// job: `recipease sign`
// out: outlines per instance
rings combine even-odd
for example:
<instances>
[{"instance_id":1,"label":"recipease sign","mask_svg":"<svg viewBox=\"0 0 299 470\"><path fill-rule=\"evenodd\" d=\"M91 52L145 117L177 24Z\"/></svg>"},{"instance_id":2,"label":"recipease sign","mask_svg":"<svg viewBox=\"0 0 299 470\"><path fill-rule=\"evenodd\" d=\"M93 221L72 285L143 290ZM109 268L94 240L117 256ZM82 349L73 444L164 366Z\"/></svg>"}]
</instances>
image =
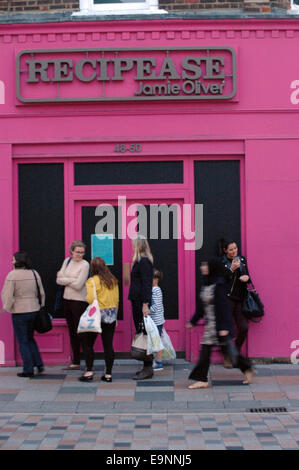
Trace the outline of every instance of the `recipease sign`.
<instances>
[{"instance_id":1,"label":"recipease sign","mask_svg":"<svg viewBox=\"0 0 299 470\"><path fill-rule=\"evenodd\" d=\"M236 95L236 62L235 51L229 47L196 47L190 48L95 49L29 50L20 52L17 57L17 98L24 103L53 102L91 102L163 100L230 100Z\"/></svg>"}]
</instances>

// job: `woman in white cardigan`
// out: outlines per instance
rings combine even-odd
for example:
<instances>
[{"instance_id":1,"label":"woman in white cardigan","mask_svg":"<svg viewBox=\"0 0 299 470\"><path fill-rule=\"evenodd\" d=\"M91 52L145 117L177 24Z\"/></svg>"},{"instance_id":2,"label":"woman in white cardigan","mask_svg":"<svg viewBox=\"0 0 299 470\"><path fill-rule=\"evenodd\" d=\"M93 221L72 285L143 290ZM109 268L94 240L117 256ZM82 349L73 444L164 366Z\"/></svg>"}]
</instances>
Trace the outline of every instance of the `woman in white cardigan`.
<instances>
[{"instance_id":1,"label":"woman in white cardigan","mask_svg":"<svg viewBox=\"0 0 299 470\"><path fill-rule=\"evenodd\" d=\"M63 263L61 268L58 272L56 281L58 285L65 286L63 297L63 312L67 322L70 338L72 353L72 363L70 366L71 369L80 369L80 350L81 340L80 335L77 334L77 330L80 318L87 306L86 300L86 290L85 283L89 276L89 263L83 259L85 252L85 244L80 241L74 241L70 248L71 258L66 258Z\"/></svg>"}]
</instances>

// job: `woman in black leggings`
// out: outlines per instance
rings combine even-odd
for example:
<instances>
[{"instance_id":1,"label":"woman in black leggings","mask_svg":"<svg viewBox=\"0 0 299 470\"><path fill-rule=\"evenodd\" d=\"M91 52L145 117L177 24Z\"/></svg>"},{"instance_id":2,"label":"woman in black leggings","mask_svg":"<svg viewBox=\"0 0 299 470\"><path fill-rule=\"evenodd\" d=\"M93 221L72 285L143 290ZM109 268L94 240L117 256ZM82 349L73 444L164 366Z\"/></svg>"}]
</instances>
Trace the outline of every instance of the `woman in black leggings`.
<instances>
[{"instance_id":1,"label":"woman in black leggings","mask_svg":"<svg viewBox=\"0 0 299 470\"><path fill-rule=\"evenodd\" d=\"M243 314L242 309L243 302L247 294L247 285L250 281L246 258L238 254L238 246L236 242L232 240L225 242L222 238L221 243L221 251L224 253L222 259L225 269L225 278L228 283L228 295L235 325L236 334L235 344L238 351L240 352L248 334L248 321Z\"/></svg>"},{"instance_id":2,"label":"woman in black leggings","mask_svg":"<svg viewBox=\"0 0 299 470\"><path fill-rule=\"evenodd\" d=\"M101 312L101 325L102 331L101 335L103 345L106 370L101 379L106 382L112 382L112 370L114 359L113 338L116 324L119 300L119 295L118 282L109 269L103 259L99 257L95 257L91 262L90 268L91 276L86 282L87 294L86 300L90 305L94 300L94 286L95 284L96 293ZM97 333L80 333L83 341L83 349L86 366L86 372L78 380L86 382L93 380L94 344L97 338Z\"/></svg>"}]
</instances>

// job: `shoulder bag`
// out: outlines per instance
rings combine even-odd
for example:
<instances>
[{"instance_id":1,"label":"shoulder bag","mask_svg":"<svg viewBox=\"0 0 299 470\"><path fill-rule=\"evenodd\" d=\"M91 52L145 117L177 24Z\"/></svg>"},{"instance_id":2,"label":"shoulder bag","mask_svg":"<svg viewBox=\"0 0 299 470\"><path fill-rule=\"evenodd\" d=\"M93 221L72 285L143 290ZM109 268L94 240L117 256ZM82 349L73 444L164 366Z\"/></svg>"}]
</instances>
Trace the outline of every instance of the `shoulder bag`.
<instances>
[{"instance_id":1,"label":"shoulder bag","mask_svg":"<svg viewBox=\"0 0 299 470\"><path fill-rule=\"evenodd\" d=\"M42 303L41 298L40 290L36 275L34 271L33 269L32 271L35 279L37 290L38 298L40 306L40 309L35 319L34 324L34 330L41 334L45 333L51 330L52 328L52 316L47 312L46 308L41 306Z\"/></svg>"},{"instance_id":2,"label":"shoulder bag","mask_svg":"<svg viewBox=\"0 0 299 470\"><path fill-rule=\"evenodd\" d=\"M98 333L102 333L101 322L101 311L98 303L95 283L93 278L92 280L94 291L94 299L92 303L88 305L88 306L82 315L81 315L77 331L77 333L91 333L89 332Z\"/></svg>"},{"instance_id":3,"label":"shoulder bag","mask_svg":"<svg viewBox=\"0 0 299 470\"><path fill-rule=\"evenodd\" d=\"M54 306L54 311L56 314L63 313L61 312L62 308L62 304L65 287L66 286L58 285L57 288L55 301ZM66 266L68 266L72 258L70 257L67 262Z\"/></svg>"},{"instance_id":4,"label":"shoulder bag","mask_svg":"<svg viewBox=\"0 0 299 470\"><path fill-rule=\"evenodd\" d=\"M242 309L243 315L249 320L255 322L260 322L264 314L264 306L253 284L251 283L252 288L247 287L247 293L245 298L243 302Z\"/></svg>"}]
</instances>

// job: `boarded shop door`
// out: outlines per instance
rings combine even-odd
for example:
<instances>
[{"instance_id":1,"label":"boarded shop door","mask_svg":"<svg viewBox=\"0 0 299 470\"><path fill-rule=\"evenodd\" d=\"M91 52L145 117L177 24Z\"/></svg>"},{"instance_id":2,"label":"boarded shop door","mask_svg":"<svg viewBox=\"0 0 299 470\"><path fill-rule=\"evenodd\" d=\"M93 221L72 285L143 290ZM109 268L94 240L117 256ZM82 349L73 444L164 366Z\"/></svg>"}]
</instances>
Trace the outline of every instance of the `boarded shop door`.
<instances>
[{"instance_id":1,"label":"boarded shop door","mask_svg":"<svg viewBox=\"0 0 299 470\"><path fill-rule=\"evenodd\" d=\"M96 209L102 201L81 201L76 204L76 219L81 221L78 230L78 237L83 239L87 246L86 258L89 259L93 256L100 256L106 258L112 273L119 279L120 299L118 322L114 343L115 350L121 352L129 352L133 335L135 330L132 317L131 304L128 298L133 251L132 246L132 237L136 229L148 239L154 259L154 266L163 272L163 279L161 283L161 288L163 293L166 324L167 330L171 337L177 351L184 351L184 337L181 333L185 320L184 301L184 284L183 241L177 238L177 232L174 226L177 222L174 212L181 205L179 201L173 200L163 201L164 214L158 214L156 209L161 207L158 199L152 200L126 200L126 209L129 214L123 222L126 231L122 232L120 228L121 220L118 216L119 212L119 207L115 201L105 201L102 207L107 206L107 211ZM101 220L107 219L107 212L115 215L114 238L111 242L101 236L96 236L96 228L101 229ZM103 348L99 337L94 350L101 352ZM166 233L167 228L165 217L169 219L169 233ZM162 215L165 225L162 227ZM110 232L114 228L110 224Z\"/></svg>"}]
</instances>

